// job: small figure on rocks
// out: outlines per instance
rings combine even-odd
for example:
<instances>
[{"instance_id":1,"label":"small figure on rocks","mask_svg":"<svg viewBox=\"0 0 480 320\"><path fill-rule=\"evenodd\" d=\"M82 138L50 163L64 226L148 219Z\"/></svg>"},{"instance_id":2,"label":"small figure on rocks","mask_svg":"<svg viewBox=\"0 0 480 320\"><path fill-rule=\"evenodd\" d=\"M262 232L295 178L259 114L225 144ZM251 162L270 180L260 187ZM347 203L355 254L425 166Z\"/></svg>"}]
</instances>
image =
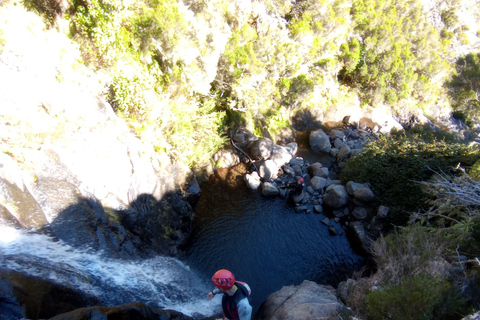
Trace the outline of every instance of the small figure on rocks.
<instances>
[{"instance_id":1,"label":"small figure on rocks","mask_svg":"<svg viewBox=\"0 0 480 320\"><path fill-rule=\"evenodd\" d=\"M252 312L252 308L249 299L251 292L250 286L244 282L236 281L233 273L225 269L220 269L212 276L212 282L217 288L210 292L209 291L207 299L210 300L218 293L223 293L222 304L224 315L224 319L237 320L251 320Z\"/></svg>"},{"instance_id":2,"label":"small figure on rocks","mask_svg":"<svg viewBox=\"0 0 480 320\"><path fill-rule=\"evenodd\" d=\"M303 178L299 178L296 182L291 183L287 181L286 184L287 189L288 187L290 197L293 197L298 195L302 193L304 188L304 180Z\"/></svg>"}]
</instances>

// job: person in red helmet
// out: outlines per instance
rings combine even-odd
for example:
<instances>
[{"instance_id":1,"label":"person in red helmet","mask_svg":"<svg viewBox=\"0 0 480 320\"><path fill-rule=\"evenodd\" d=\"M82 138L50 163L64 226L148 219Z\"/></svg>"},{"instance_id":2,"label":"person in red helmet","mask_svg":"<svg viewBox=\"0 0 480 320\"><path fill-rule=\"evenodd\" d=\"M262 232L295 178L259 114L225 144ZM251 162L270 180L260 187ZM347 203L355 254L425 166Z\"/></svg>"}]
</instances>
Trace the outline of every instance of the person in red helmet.
<instances>
[{"instance_id":1,"label":"person in red helmet","mask_svg":"<svg viewBox=\"0 0 480 320\"><path fill-rule=\"evenodd\" d=\"M216 294L223 293L222 304L224 315L224 319L226 318L232 320L251 320L252 312L252 308L249 299L251 292L250 287L245 283L240 281L236 281L233 273L225 269L220 269L212 276L212 282L215 286L217 288L208 293L207 299L211 300Z\"/></svg>"}]
</instances>

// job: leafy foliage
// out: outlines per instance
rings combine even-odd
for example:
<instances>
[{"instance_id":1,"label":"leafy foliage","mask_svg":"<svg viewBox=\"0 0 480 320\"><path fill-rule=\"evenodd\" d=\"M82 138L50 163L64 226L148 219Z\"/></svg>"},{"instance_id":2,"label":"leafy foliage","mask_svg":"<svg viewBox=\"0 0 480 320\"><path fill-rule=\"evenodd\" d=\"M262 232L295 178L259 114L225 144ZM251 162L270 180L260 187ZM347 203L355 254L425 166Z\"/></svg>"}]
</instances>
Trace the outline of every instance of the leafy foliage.
<instances>
[{"instance_id":1,"label":"leafy foliage","mask_svg":"<svg viewBox=\"0 0 480 320\"><path fill-rule=\"evenodd\" d=\"M446 53L445 48L433 27L429 25L421 15L420 3L416 1L404 1L382 0L371 1L355 0L352 7L352 15L356 23L355 32L361 35L363 41L359 44L361 55L357 61L352 60L351 50L346 50L346 45L342 46L342 57L348 62L340 73L339 78L347 84L360 88L366 94L365 98L372 104L386 102L393 105L399 100L412 96L418 98L432 97L431 90L435 87L424 83L435 83L437 77L443 77L449 69L449 65L443 57ZM354 59L358 54L358 48L355 52ZM382 97L378 102L374 97Z\"/></svg>"},{"instance_id":2,"label":"leafy foliage","mask_svg":"<svg viewBox=\"0 0 480 320\"><path fill-rule=\"evenodd\" d=\"M480 151L478 147L470 147L458 142L447 141L444 137L438 137L429 130L421 131L415 130L407 132L397 132L388 137L381 137L375 142L367 146L361 154L349 160L341 173L341 181L371 182L373 192L378 196L381 203L392 207L392 222L402 226L409 218L408 212L414 212L425 205L423 192L421 186L415 181L428 181L434 173L433 169L448 172L459 164L470 166L479 158Z\"/></svg>"},{"instance_id":3,"label":"leafy foliage","mask_svg":"<svg viewBox=\"0 0 480 320\"><path fill-rule=\"evenodd\" d=\"M472 53L458 59L456 63L456 72L447 84L452 101L456 117L461 118L471 125L477 119L477 115L480 110L480 53Z\"/></svg>"},{"instance_id":4,"label":"leafy foliage","mask_svg":"<svg viewBox=\"0 0 480 320\"><path fill-rule=\"evenodd\" d=\"M372 292L367 295L367 301L369 312L369 318L378 319L413 320L428 319L432 319L436 313L447 305L454 310L444 310L440 317L434 317L437 319L459 319L463 316L454 312L458 310L464 311L465 301L462 300L459 294L452 296L451 291L451 284L445 280L424 274L406 278L400 284L389 287L384 287Z\"/></svg>"}]
</instances>

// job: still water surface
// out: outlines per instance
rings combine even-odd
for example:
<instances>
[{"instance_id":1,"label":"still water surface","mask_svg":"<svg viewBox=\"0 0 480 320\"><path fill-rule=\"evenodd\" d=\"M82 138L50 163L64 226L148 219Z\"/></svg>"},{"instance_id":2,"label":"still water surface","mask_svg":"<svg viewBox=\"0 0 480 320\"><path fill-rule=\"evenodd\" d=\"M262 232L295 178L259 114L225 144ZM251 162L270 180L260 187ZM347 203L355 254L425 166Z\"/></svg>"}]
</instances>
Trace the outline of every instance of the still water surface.
<instances>
[{"instance_id":1,"label":"still water surface","mask_svg":"<svg viewBox=\"0 0 480 320\"><path fill-rule=\"evenodd\" d=\"M288 285L298 285L304 280L310 280L323 284L337 285L354 271L360 269L364 263L364 259L353 252L345 234L334 236L329 235L328 227L320 221L326 217L322 214L306 213L297 214L287 203L285 199L277 198L269 199L262 197L259 193L246 188L241 176L227 170L219 172L202 190L202 196L196 208L196 232L186 253L186 263L208 280L216 270L224 268L231 270L239 280L247 282L252 287L252 301L255 313L270 294ZM333 223L337 231L343 231L340 225Z\"/></svg>"}]
</instances>

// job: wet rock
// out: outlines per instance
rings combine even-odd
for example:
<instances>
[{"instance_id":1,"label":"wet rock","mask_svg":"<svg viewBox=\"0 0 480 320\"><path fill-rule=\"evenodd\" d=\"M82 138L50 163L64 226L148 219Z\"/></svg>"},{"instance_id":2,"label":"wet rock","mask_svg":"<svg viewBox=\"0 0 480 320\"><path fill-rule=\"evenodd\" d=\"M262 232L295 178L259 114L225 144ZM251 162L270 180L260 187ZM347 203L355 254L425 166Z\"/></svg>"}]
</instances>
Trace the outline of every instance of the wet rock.
<instances>
[{"instance_id":1,"label":"wet rock","mask_svg":"<svg viewBox=\"0 0 480 320\"><path fill-rule=\"evenodd\" d=\"M323 211L323 207L320 205L314 205L313 208L315 213L322 213Z\"/></svg>"},{"instance_id":2,"label":"wet rock","mask_svg":"<svg viewBox=\"0 0 480 320\"><path fill-rule=\"evenodd\" d=\"M330 140L330 138L323 130L319 129L318 130L311 132L309 137L309 141L311 149L316 153L320 154L323 153L329 153L332 147Z\"/></svg>"},{"instance_id":3,"label":"wet rock","mask_svg":"<svg viewBox=\"0 0 480 320\"><path fill-rule=\"evenodd\" d=\"M58 314L48 320L96 320L105 319L128 320L156 320L160 319L165 320L193 320L193 318L186 316L179 312L171 310L163 310L159 308L154 308L138 302L117 306L98 306L78 309L67 313Z\"/></svg>"},{"instance_id":4,"label":"wet rock","mask_svg":"<svg viewBox=\"0 0 480 320\"><path fill-rule=\"evenodd\" d=\"M9 313L14 314L22 313L24 315L15 319L20 319L24 318L31 319L43 319L52 317L60 313L67 312L90 305L94 305L99 303L98 299L76 290L72 288L34 277L24 275L15 271L0 270L0 289L2 293L2 298L0 302L0 314L3 316ZM10 301L12 305L6 305L5 301ZM21 311L17 308L20 307Z\"/></svg>"},{"instance_id":5,"label":"wet rock","mask_svg":"<svg viewBox=\"0 0 480 320\"><path fill-rule=\"evenodd\" d=\"M339 184L337 185L333 185L324 196L323 199L325 205L332 208L340 208L344 206L349 202L349 198L346 190L344 186Z\"/></svg>"},{"instance_id":6,"label":"wet rock","mask_svg":"<svg viewBox=\"0 0 480 320\"><path fill-rule=\"evenodd\" d=\"M344 306L327 287L319 285L311 281L305 280L298 286L285 286L280 290L270 295L260 308L256 318L266 320L276 320L280 319L301 320L336 319L340 319L340 313L345 317L353 315L352 311Z\"/></svg>"},{"instance_id":7,"label":"wet rock","mask_svg":"<svg viewBox=\"0 0 480 320\"><path fill-rule=\"evenodd\" d=\"M276 196L279 194L279 190L278 189L274 184L269 182L264 182L261 187L261 191L262 195L267 197Z\"/></svg>"},{"instance_id":8,"label":"wet rock","mask_svg":"<svg viewBox=\"0 0 480 320\"><path fill-rule=\"evenodd\" d=\"M328 225L326 226L330 225L330 219L327 217L325 217L321 222L326 225Z\"/></svg>"}]
</instances>

